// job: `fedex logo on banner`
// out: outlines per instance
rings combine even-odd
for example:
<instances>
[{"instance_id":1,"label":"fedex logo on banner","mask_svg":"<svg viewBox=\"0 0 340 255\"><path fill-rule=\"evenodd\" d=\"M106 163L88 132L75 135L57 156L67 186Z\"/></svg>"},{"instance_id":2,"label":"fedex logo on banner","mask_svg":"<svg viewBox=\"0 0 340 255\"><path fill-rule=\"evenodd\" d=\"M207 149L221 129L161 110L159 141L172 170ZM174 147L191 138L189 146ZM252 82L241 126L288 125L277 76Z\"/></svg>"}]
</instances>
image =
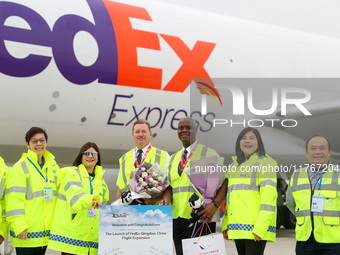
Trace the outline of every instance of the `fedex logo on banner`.
<instances>
[{"instance_id":1,"label":"fedex logo on banner","mask_svg":"<svg viewBox=\"0 0 340 255\"><path fill-rule=\"evenodd\" d=\"M22 43L51 48L54 61L61 75L71 83L79 85L85 85L97 80L101 83L114 84L160 90L182 92L190 85L190 79L195 77L210 78L204 66L215 46L213 42L197 41L191 49L181 38L173 35L140 30L132 28L130 18L153 21L145 8L106 0L86 0L93 16L93 22L79 15L69 14L59 17L51 27L39 13L32 9L21 4L8 2L0 2L0 72L7 75L17 77L30 77L38 74L45 70L51 61L53 57L37 53L28 55L24 58L18 58L12 55L6 46L5 42L11 42ZM169 82L162 89L162 69L142 66L138 65L137 47L151 50L160 51L160 36L177 55L183 63ZM98 47L98 55L93 64L85 66L78 61L74 47L74 38L79 31L85 31L93 37ZM6 25L6 20L11 17L18 17L22 19L29 25L30 29L20 28Z\"/></svg>"}]
</instances>

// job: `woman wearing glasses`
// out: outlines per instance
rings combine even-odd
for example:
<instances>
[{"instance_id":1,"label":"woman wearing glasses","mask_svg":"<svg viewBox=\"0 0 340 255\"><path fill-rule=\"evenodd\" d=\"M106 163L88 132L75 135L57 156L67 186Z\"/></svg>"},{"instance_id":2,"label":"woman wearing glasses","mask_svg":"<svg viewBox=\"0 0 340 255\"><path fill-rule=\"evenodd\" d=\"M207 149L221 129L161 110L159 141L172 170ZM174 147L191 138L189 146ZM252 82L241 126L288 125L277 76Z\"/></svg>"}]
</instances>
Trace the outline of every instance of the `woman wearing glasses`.
<instances>
[{"instance_id":1,"label":"woman wearing glasses","mask_svg":"<svg viewBox=\"0 0 340 255\"><path fill-rule=\"evenodd\" d=\"M49 248L60 251L64 254L97 254L98 248L99 206L103 204L108 204L109 198L109 193L108 188L103 178L104 171L101 166L101 158L99 149L95 143L87 142L81 149L74 161L72 167L61 169L58 174L59 190L58 198L50 236Z\"/></svg>"},{"instance_id":2,"label":"woman wearing glasses","mask_svg":"<svg viewBox=\"0 0 340 255\"><path fill-rule=\"evenodd\" d=\"M49 238L57 196L56 172L60 169L56 163L52 154L46 150L48 136L44 129L37 127L32 127L26 134L25 139L28 152L23 154L21 159L15 164L9 173L7 180L6 196L6 214L10 227L11 244L16 248L16 254L35 255L45 254Z\"/></svg>"}]
</instances>

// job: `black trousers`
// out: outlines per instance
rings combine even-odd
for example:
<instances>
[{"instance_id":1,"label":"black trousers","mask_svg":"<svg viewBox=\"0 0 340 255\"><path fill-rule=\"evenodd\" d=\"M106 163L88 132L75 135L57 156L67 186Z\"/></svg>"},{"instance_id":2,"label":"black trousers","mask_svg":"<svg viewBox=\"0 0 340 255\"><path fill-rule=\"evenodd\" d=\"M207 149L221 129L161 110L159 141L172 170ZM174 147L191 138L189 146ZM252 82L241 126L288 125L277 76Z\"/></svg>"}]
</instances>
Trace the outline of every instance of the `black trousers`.
<instances>
[{"instance_id":1,"label":"black trousers","mask_svg":"<svg viewBox=\"0 0 340 255\"><path fill-rule=\"evenodd\" d=\"M182 239L191 238L192 234L193 236L194 225L190 227L189 226L189 220L187 219L182 218L178 218L173 220L173 238L176 251L176 255L183 255L182 243ZM214 221L213 223L209 223L209 227L214 234L216 231L216 224ZM209 234L210 234L210 232L204 225L203 229L204 228L202 232L202 236ZM199 227L202 223L197 223L197 226L195 232L197 231ZM200 231L197 233L197 237L199 235Z\"/></svg>"},{"instance_id":2,"label":"black trousers","mask_svg":"<svg viewBox=\"0 0 340 255\"><path fill-rule=\"evenodd\" d=\"M295 252L296 250L296 255L331 255L340 254L340 243L320 243L315 240L313 234L311 234L311 235L307 241L298 241L297 240Z\"/></svg>"},{"instance_id":3,"label":"black trousers","mask_svg":"<svg viewBox=\"0 0 340 255\"><path fill-rule=\"evenodd\" d=\"M19 255L44 255L46 251L47 247L48 246L44 246L40 247L16 247L16 254Z\"/></svg>"},{"instance_id":4,"label":"black trousers","mask_svg":"<svg viewBox=\"0 0 340 255\"><path fill-rule=\"evenodd\" d=\"M263 255L264 251L267 241L263 240L254 242L256 241L248 239L247 239L236 239L235 242L238 255Z\"/></svg>"}]
</instances>

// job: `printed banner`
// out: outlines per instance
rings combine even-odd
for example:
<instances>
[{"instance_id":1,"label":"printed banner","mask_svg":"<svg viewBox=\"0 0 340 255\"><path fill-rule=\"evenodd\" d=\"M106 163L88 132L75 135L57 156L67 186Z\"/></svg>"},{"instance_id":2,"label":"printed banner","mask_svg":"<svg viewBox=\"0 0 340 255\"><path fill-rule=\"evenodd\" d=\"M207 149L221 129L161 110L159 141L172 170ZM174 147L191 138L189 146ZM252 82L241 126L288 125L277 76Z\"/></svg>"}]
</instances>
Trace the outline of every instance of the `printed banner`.
<instances>
[{"instance_id":1,"label":"printed banner","mask_svg":"<svg viewBox=\"0 0 340 255\"><path fill-rule=\"evenodd\" d=\"M172 206L159 206L153 205L149 206L131 205L113 205L109 206L100 206L99 231L99 246L98 255L129 255L148 254L169 255L173 255L172 226Z\"/></svg>"}]
</instances>

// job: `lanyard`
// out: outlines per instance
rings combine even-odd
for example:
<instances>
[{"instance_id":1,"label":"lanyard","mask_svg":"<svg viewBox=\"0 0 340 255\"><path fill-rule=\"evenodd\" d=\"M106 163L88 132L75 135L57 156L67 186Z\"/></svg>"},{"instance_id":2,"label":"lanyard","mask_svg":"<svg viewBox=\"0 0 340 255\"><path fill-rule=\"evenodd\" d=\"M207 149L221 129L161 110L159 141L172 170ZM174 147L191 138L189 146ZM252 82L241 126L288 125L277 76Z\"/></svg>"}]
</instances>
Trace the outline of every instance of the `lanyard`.
<instances>
[{"instance_id":1,"label":"lanyard","mask_svg":"<svg viewBox=\"0 0 340 255\"><path fill-rule=\"evenodd\" d=\"M191 151L185 162L183 162L183 154L182 152L180 163L181 167L181 171L185 170L184 169L184 168L188 162L193 153L197 147L199 143L197 142L196 144Z\"/></svg>"},{"instance_id":2,"label":"lanyard","mask_svg":"<svg viewBox=\"0 0 340 255\"><path fill-rule=\"evenodd\" d=\"M34 163L27 157L27 158L29 161L36 169L42 177L46 182L47 184L48 182L48 178L47 171L48 173L48 168L46 168L46 179L44 176Z\"/></svg>"},{"instance_id":3,"label":"lanyard","mask_svg":"<svg viewBox=\"0 0 340 255\"><path fill-rule=\"evenodd\" d=\"M91 196L93 194L93 190L92 181L94 180L95 176L92 178L91 179L91 175L89 175L90 186Z\"/></svg>"},{"instance_id":4,"label":"lanyard","mask_svg":"<svg viewBox=\"0 0 340 255\"><path fill-rule=\"evenodd\" d=\"M321 170L322 171L320 179L318 180L315 172L315 170L312 166L311 170L314 174L318 187L318 195L320 195L321 186L322 182L322 178L324 173L324 170L328 168L328 164L326 167ZM320 183L319 181L320 180Z\"/></svg>"},{"instance_id":5,"label":"lanyard","mask_svg":"<svg viewBox=\"0 0 340 255\"><path fill-rule=\"evenodd\" d=\"M150 149L151 149L151 145L149 145L142 160L141 164L143 164L144 161L147 156ZM135 151L135 165L137 169L139 166L139 164L137 158L137 151Z\"/></svg>"}]
</instances>

